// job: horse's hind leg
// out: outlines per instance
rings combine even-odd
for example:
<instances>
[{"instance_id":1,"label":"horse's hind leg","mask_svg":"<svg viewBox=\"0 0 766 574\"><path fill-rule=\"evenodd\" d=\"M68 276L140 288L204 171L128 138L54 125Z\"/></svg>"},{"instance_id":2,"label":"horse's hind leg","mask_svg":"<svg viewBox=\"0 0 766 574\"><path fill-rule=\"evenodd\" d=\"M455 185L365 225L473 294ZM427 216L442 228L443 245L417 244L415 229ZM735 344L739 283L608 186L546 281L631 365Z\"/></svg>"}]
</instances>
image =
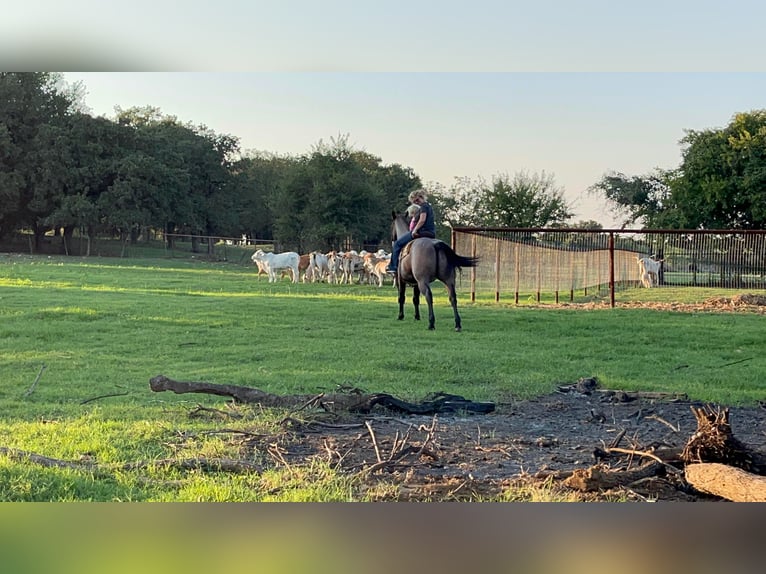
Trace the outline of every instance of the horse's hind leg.
<instances>
[{"instance_id":1,"label":"horse's hind leg","mask_svg":"<svg viewBox=\"0 0 766 574\"><path fill-rule=\"evenodd\" d=\"M413 287L413 298L412 298L414 309L414 316L415 320L420 320L420 294L421 292L418 285L416 283Z\"/></svg>"},{"instance_id":2,"label":"horse's hind leg","mask_svg":"<svg viewBox=\"0 0 766 574\"><path fill-rule=\"evenodd\" d=\"M429 321L428 330L435 330L435 318L433 308L433 296L432 291L429 284L424 282L421 286L421 290L426 300L428 307L428 313Z\"/></svg>"},{"instance_id":3,"label":"horse's hind leg","mask_svg":"<svg viewBox=\"0 0 766 574\"><path fill-rule=\"evenodd\" d=\"M457 301L456 289L454 283L447 284L447 288L449 296L449 300L452 307L455 321L455 331L460 332L462 329L461 319L459 313L458 314Z\"/></svg>"}]
</instances>

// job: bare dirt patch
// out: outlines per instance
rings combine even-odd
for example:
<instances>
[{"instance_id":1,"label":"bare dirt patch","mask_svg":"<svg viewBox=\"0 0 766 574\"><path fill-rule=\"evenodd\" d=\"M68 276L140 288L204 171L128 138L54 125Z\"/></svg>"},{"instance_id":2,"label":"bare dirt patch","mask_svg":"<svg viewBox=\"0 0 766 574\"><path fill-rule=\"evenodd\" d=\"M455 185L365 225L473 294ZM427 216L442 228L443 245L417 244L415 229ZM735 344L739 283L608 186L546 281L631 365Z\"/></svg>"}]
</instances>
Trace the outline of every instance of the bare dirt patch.
<instances>
[{"instance_id":1,"label":"bare dirt patch","mask_svg":"<svg viewBox=\"0 0 766 574\"><path fill-rule=\"evenodd\" d=\"M658 400L600 391L584 394L563 386L565 390L531 400L500 402L493 414L406 416L379 414L362 416L293 418L285 420L285 433L278 438L279 457L284 465L303 464L316 457L328 462L341 472L359 475L372 492L380 481L396 487L380 491L382 500L472 500L499 496L511 486L543 485L580 500L712 500L710 496L696 492L684 482L682 473L667 472L612 489L581 493L564 485L575 469L588 469L598 464L603 470L628 471L645 465L649 459L629 451L650 452L660 449L682 449L697 427L692 407L704 405L686 400ZM757 446L764 443L766 410L760 407L729 409L733 433L744 443ZM604 457L604 452L612 444L625 453Z\"/></svg>"},{"instance_id":2,"label":"bare dirt patch","mask_svg":"<svg viewBox=\"0 0 766 574\"><path fill-rule=\"evenodd\" d=\"M762 314L766 314L766 295L747 293L726 297L712 297L698 303L652 302L629 301L615 303L618 308L642 308L666 311L693 312L736 312ZM608 308L611 304L607 301L584 303L562 303L560 306L590 309L599 308Z\"/></svg>"}]
</instances>

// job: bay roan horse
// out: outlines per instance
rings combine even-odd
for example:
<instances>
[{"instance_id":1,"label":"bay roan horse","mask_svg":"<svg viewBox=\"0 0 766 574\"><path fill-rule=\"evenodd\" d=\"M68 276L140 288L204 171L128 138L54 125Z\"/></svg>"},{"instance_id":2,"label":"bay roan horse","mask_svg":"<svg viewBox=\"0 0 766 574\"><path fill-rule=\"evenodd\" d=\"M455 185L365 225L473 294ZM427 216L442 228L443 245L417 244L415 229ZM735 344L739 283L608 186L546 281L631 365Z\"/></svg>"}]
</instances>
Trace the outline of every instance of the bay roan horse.
<instances>
[{"instance_id":1,"label":"bay roan horse","mask_svg":"<svg viewBox=\"0 0 766 574\"><path fill-rule=\"evenodd\" d=\"M421 293L428 303L429 330L435 329L435 319L433 309L433 297L430 285L437 278L446 286L454 315L456 332L462 329L461 320L457 307L457 299L455 286L456 268L475 267L479 259L459 255L448 245L441 240L428 238L416 238L402 250L395 280L398 287L399 320L404 319L405 290L408 284L413 286L413 301L416 320L420 320L419 302ZM404 215L392 212L391 236L393 242L401 235L408 232L408 224Z\"/></svg>"}]
</instances>

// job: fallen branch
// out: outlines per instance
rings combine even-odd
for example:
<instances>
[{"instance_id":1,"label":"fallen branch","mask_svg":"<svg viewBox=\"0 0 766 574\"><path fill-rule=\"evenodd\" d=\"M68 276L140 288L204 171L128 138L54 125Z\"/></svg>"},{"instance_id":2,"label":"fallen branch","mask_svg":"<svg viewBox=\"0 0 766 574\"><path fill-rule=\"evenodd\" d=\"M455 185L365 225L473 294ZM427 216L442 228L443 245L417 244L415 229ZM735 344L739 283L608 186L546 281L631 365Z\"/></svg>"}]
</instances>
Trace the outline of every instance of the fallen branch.
<instances>
[{"instance_id":1,"label":"fallen branch","mask_svg":"<svg viewBox=\"0 0 766 574\"><path fill-rule=\"evenodd\" d=\"M374 394L333 394L284 396L267 393L256 388L203 382L175 381L163 375L159 375L150 379L150 389L155 392L171 391L177 394L192 393L205 393L220 396L228 396L240 403L255 403L267 407L294 409L297 404L301 410L309 405L317 405L329 412L343 411L363 413L368 413L376 406L410 414L431 414L449 412L471 412L483 414L493 412L495 408L494 403L469 401L462 397L443 393L436 394L433 399L419 404L406 402L384 393Z\"/></svg>"},{"instance_id":2,"label":"fallen branch","mask_svg":"<svg viewBox=\"0 0 766 574\"><path fill-rule=\"evenodd\" d=\"M217 409L201 406L203 405L198 404L193 410L189 412L188 416L191 418L198 416L198 414L202 412L206 412L219 415L225 417L236 418L240 418L243 416L238 413L232 413Z\"/></svg>"},{"instance_id":3,"label":"fallen branch","mask_svg":"<svg viewBox=\"0 0 766 574\"><path fill-rule=\"evenodd\" d=\"M380 451L378 446L376 437L372 427L369 421L364 421L370 435L372 442L376 455L377 461L378 463L382 462Z\"/></svg>"},{"instance_id":4,"label":"fallen branch","mask_svg":"<svg viewBox=\"0 0 766 574\"><path fill-rule=\"evenodd\" d=\"M34 390L39 381L40 380L43 373L46 368L46 364L42 364L40 370L37 375L34 381L24 394L23 396L26 397L30 395Z\"/></svg>"},{"instance_id":5,"label":"fallen branch","mask_svg":"<svg viewBox=\"0 0 766 574\"><path fill-rule=\"evenodd\" d=\"M652 462L647 465L631 471L611 471L600 465L593 466L587 469L577 469L567 478L563 482L564 486L583 492L590 492L610 489L631 484L643 478L657 476L658 472L663 472L664 464L657 462Z\"/></svg>"},{"instance_id":6,"label":"fallen branch","mask_svg":"<svg viewBox=\"0 0 766 574\"><path fill-rule=\"evenodd\" d=\"M667 426L676 433L680 432L680 424L675 426L661 417L653 414L645 417L646 419L655 420Z\"/></svg>"},{"instance_id":7,"label":"fallen branch","mask_svg":"<svg viewBox=\"0 0 766 574\"><path fill-rule=\"evenodd\" d=\"M106 394L83 400L78 404L82 405L101 399L110 397L127 395L130 393L127 391L123 392Z\"/></svg>"},{"instance_id":8,"label":"fallen branch","mask_svg":"<svg viewBox=\"0 0 766 574\"><path fill-rule=\"evenodd\" d=\"M5 455L14 460L28 461L49 468L65 468L69 469L78 468L84 468L91 469L95 466L89 462L68 461L59 459L52 458L23 450L6 447L0 447L0 454Z\"/></svg>"},{"instance_id":9,"label":"fallen branch","mask_svg":"<svg viewBox=\"0 0 766 574\"><path fill-rule=\"evenodd\" d=\"M5 447L0 447L0 454L5 455L14 460L26 461L46 467L51 468L81 469L100 474L106 474L115 469L126 470L136 470L151 467L172 467L187 470L197 470L229 472L235 473L250 472L259 472L262 468L247 461L232 459L209 459L204 457L187 459L163 459L147 461L140 461L118 465L100 465L87 461L70 461L53 458L22 450Z\"/></svg>"},{"instance_id":10,"label":"fallen branch","mask_svg":"<svg viewBox=\"0 0 766 574\"><path fill-rule=\"evenodd\" d=\"M626 454L631 456L637 456L651 459L665 466L668 471L669 469L672 473L679 474L681 471L669 464L654 452L634 450L635 449L627 449L612 447L605 450L609 454L615 453Z\"/></svg>"},{"instance_id":11,"label":"fallen branch","mask_svg":"<svg viewBox=\"0 0 766 574\"><path fill-rule=\"evenodd\" d=\"M688 400L688 396L684 393L653 392L641 391L625 391L619 390L597 389L595 392L602 394L602 400L611 400L615 402L630 402L637 399L658 400L672 402Z\"/></svg>"}]
</instances>

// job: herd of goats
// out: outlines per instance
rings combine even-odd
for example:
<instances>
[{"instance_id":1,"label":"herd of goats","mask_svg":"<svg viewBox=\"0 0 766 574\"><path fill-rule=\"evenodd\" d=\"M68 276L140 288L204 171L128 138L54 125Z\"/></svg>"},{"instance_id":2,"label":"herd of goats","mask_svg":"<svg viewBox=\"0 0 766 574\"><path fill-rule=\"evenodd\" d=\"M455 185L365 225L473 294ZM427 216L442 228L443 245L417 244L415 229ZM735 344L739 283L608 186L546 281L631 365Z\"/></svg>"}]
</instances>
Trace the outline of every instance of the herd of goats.
<instances>
[{"instance_id":1,"label":"herd of goats","mask_svg":"<svg viewBox=\"0 0 766 574\"><path fill-rule=\"evenodd\" d=\"M334 251L325 254L317 251L302 255L295 252L272 253L257 249L251 258L258 268L258 275L267 274L269 282L275 282L284 274L288 274L293 283L322 281L330 283L361 283L376 284L381 288L387 276L386 270L391 254L381 249L374 253L352 250L344 252Z\"/></svg>"},{"instance_id":2,"label":"herd of goats","mask_svg":"<svg viewBox=\"0 0 766 574\"><path fill-rule=\"evenodd\" d=\"M258 269L258 275L267 274L269 282L275 282L287 274L293 283L304 282L322 282L344 284L358 283L377 284L380 288L388 275L386 270L391 254L382 249L374 253L363 251L331 251L327 254L316 251L302 255L291 251L279 253L265 252L258 248L251 257ZM644 287L650 288L659 284L660 261L647 257L638 257L639 279Z\"/></svg>"}]
</instances>

